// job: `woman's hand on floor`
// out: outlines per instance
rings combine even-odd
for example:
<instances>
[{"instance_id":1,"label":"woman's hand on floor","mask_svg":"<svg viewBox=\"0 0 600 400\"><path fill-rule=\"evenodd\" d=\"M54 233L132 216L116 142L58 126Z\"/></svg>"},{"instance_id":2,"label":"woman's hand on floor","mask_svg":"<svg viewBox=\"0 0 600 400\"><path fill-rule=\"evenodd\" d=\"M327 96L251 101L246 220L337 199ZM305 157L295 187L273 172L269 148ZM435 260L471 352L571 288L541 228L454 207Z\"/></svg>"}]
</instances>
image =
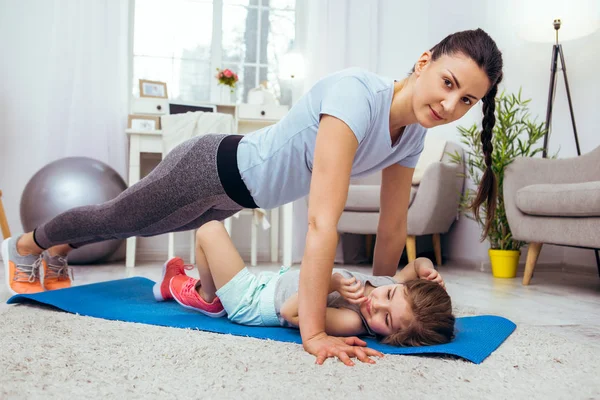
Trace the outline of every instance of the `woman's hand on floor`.
<instances>
[{"instance_id":1,"label":"woman's hand on floor","mask_svg":"<svg viewBox=\"0 0 600 400\"><path fill-rule=\"evenodd\" d=\"M383 353L366 347L366 342L356 337L346 337L342 338L338 337L330 336L323 332L303 342L304 349L309 353L317 357L316 363L322 365L327 358L337 358L348 366L353 366L354 364L350 357L355 357L363 362L373 364L376 362L368 356L374 356L383 357Z\"/></svg>"}]
</instances>

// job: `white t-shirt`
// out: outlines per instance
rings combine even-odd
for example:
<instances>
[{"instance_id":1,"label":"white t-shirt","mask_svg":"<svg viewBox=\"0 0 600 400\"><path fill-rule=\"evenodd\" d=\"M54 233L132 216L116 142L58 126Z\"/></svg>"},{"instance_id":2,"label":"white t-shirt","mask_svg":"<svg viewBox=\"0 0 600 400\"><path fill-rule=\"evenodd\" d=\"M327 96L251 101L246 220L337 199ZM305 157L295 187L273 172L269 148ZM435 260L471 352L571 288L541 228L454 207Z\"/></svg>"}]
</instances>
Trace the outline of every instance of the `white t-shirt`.
<instances>
[{"instance_id":1,"label":"white t-shirt","mask_svg":"<svg viewBox=\"0 0 600 400\"><path fill-rule=\"evenodd\" d=\"M321 115L326 114L340 119L349 126L359 143L353 163L351 175L355 177L368 175L397 163L406 167L414 168L422 151L426 129L418 124L408 125L397 143L391 144L389 124L390 111L394 88L394 80L382 77L359 68L350 68L330 75L317 82L292 108L286 116L276 124L245 135L238 145L237 160L241 177L258 207L271 209L308 195L309 191L317 132Z\"/></svg>"}]
</instances>

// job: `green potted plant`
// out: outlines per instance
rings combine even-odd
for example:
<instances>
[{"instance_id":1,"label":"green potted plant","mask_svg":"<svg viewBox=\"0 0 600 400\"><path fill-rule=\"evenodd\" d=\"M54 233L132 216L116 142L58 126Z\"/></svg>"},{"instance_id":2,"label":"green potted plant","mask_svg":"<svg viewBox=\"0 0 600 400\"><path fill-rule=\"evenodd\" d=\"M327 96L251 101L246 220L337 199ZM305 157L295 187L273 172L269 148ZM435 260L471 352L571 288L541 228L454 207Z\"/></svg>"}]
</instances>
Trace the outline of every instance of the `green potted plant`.
<instances>
[{"instance_id":1,"label":"green potted plant","mask_svg":"<svg viewBox=\"0 0 600 400\"><path fill-rule=\"evenodd\" d=\"M528 109L529 99L525 100L521 99L521 89L517 95L502 92L496 99L496 106L495 110L496 122L493 132L493 138L492 169L496 176L498 184L496 213L491 225L487 238L490 244L489 254L494 277L515 278L520 254L520 248L526 243L513 239L506 216L503 193L504 170L516 157L532 157L542 151L541 145L537 147L537 142L545 135L546 129L544 123L537 123L535 119L531 119ZM461 138L461 142L467 146L466 152L467 158L466 177L470 178L476 186L479 186L485 167L485 163L480 135L482 130L474 123L470 128L458 127ZM485 224L487 209L484 201L481 207L478 219L469 209L477 192L467 188L461 198L461 211L469 218L476 221L483 229ZM463 163L461 156L457 153L452 156L453 162Z\"/></svg>"}]
</instances>

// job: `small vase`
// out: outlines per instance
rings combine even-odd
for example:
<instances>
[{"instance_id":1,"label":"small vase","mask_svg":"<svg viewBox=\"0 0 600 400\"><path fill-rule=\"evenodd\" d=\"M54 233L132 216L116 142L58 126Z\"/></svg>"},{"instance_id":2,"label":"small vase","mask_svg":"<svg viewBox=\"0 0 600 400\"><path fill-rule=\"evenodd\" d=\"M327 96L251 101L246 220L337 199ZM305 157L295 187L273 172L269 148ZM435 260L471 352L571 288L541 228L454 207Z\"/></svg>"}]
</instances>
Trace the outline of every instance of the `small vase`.
<instances>
[{"instance_id":1,"label":"small vase","mask_svg":"<svg viewBox=\"0 0 600 400\"><path fill-rule=\"evenodd\" d=\"M504 250L488 249L493 276L497 278L515 278L518 267L520 255L520 250Z\"/></svg>"},{"instance_id":2,"label":"small vase","mask_svg":"<svg viewBox=\"0 0 600 400\"><path fill-rule=\"evenodd\" d=\"M221 104L234 104L235 102L235 90L228 86L224 85L219 85L220 89L220 100Z\"/></svg>"}]
</instances>

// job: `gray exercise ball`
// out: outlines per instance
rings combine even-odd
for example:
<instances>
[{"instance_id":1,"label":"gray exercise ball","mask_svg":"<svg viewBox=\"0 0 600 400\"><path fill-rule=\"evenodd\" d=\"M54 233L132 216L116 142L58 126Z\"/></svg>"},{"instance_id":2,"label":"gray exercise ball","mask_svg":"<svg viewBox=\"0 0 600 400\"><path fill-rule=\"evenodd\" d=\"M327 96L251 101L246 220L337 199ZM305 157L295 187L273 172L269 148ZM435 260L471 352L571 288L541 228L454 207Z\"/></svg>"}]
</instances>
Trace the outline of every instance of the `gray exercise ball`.
<instances>
[{"instance_id":1,"label":"gray exercise ball","mask_svg":"<svg viewBox=\"0 0 600 400\"><path fill-rule=\"evenodd\" d=\"M115 170L100 161L84 157L71 157L58 160L46 165L34 175L26 185L21 198L20 209L21 221L25 232L32 231L38 226L47 222L61 213L75 207L88 205L101 204L114 198L126 189L127 185ZM68 258L70 264L89 264L103 261L110 257L120 246L123 240L110 240L83 246L70 252Z\"/></svg>"}]
</instances>

